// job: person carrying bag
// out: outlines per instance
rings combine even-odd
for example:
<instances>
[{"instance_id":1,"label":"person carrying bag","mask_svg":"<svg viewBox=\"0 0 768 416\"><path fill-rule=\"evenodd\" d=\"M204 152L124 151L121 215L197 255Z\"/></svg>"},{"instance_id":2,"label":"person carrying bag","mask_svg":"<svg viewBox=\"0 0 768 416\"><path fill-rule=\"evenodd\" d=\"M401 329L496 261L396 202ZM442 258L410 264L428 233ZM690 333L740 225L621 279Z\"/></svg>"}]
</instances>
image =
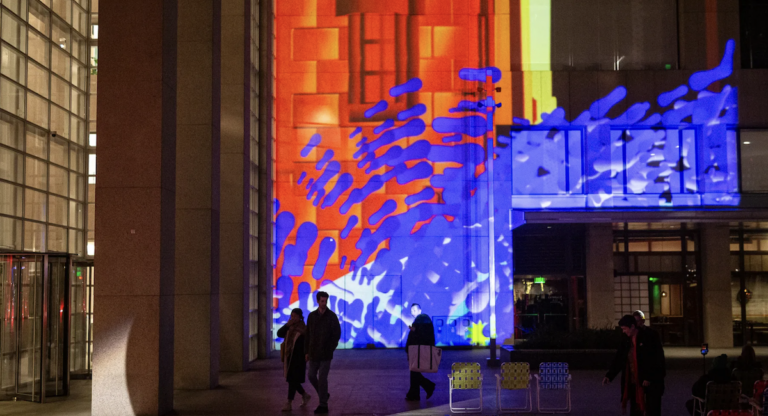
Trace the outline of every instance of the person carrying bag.
<instances>
[{"instance_id":1,"label":"person carrying bag","mask_svg":"<svg viewBox=\"0 0 768 416\"><path fill-rule=\"evenodd\" d=\"M437 373L442 353L441 349L435 347L435 340L433 323L428 315L421 313L421 307L417 304L413 304L411 308L412 315L416 317L410 328L406 344L406 351L408 355L410 372L410 388L406 396L406 400L412 401L416 401L420 400L420 388L424 389L427 395L428 400L434 392L436 384L425 377L422 373L426 372Z\"/></svg>"}]
</instances>

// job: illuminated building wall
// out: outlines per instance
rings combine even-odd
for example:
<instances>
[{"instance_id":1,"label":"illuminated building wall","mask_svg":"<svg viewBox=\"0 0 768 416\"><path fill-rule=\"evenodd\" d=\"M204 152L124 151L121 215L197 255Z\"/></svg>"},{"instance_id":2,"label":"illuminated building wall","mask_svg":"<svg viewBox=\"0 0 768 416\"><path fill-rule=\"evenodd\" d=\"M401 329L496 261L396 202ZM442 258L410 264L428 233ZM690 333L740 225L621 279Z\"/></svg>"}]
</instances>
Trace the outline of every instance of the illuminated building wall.
<instances>
[{"instance_id":1,"label":"illuminated building wall","mask_svg":"<svg viewBox=\"0 0 768 416\"><path fill-rule=\"evenodd\" d=\"M654 102L631 101L635 96L620 79L604 84L599 97L558 97L565 76L567 90L579 90L578 79L551 71L558 49L552 49L552 6L548 0L443 1L283 0L277 3L276 94L274 277L274 328L287 320L291 308L314 309L314 291L330 292L330 307L341 316L343 347L403 346L414 301L434 318L438 343L448 345L486 345L491 335L490 289L491 271L495 271L497 336L501 343L512 341L514 316L512 289L512 209L670 208L680 206L730 206L739 204L735 135L728 126L736 123L736 90L720 81L731 75L734 44L730 41L718 68L697 73L653 97ZM495 149L492 215L489 210L487 144L492 138ZM489 262L491 239L495 261Z\"/></svg>"}]
</instances>

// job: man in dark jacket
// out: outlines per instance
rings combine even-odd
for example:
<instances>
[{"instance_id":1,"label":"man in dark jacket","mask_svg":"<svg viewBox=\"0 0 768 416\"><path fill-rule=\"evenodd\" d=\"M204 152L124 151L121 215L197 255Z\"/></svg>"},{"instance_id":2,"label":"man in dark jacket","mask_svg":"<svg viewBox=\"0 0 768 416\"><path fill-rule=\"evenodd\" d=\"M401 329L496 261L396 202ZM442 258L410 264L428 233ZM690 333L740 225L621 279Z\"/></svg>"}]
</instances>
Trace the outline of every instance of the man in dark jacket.
<instances>
[{"instance_id":1,"label":"man in dark jacket","mask_svg":"<svg viewBox=\"0 0 768 416\"><path fill-rule=\"evenodd\" d=\"M411 313L415 318L413 323L409 328L409 332L406 343L406 353L408 353L409 346L414 345L425 345L434 346L435 342L434 329L433 324L429 316L421 313L421 309L419 304L415 303L411 305ZM435 389L435 383L429 380L421 372L410 371L410 387L405 400L414 401L420 401L420 387L424 389L427 395L427 400L431 397Z\"/></svg>"},{"instance_id":2,"label":"man in dark jacket","mask_svg":"<svg viewBox=\"0 0 768 416\"><path fill-rule=\"evenodd\" d=\"M635 318L631 315L626 315L618 322L624 335L620 346L603 381L604 386L610 383L618 373L622 372L622 409L626 410L626 404L630 403L630 415L660 416L661 412L661 399L665 390L664 381L666 373L664 352L658 334L648 327L638 328Z\"/></svg>"},{"instance_id":3,"label":"man in dark jacket","mask_svg":"<svg viewBox=\"0 0 768 416\"><path fill-rule=\"evenodd\" d=\"M319 306L316 310L310 313L307 319L307 328L305 338L306 359L309 363L309 380L317 392L320 403L313 413L317 414L328 413L328 389L327 380L333 354L338 345L341 335L341 329L337 315L327 307L328 293L320 291L315 295Z\"/></svg>"}]
</instances>

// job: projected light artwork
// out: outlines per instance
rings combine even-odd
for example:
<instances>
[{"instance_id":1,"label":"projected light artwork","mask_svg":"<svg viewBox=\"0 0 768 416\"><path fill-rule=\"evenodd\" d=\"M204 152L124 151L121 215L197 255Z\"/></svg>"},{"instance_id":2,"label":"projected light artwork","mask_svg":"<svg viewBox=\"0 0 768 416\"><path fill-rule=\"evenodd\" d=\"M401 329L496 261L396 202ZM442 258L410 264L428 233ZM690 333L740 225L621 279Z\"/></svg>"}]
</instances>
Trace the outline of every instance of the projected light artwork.
<instances>
[{"instance_id":1,"label":"projected light artwork","mask_svg":"<svg viewBox=\"0 0 768 416\"><path fill-rule=\"evenodd\" d=\"M512 339L514 332L512 229L517 225L513 210L577 210L733 206L739 204L736 135L728 126L737 123L736 88L719 83L731 75L735 42L728 41L719 67L693 74L686 84L659 95L656 104L664 111L651 113L651 102L627 103L625 113L612 117L606 116L628 96L622 85L568 120L564 109L551 105L529 119L513 115L497 87L508 88L507 73L491 65L435 67L449 55L454 63L477 62L466 55L494 57L471 40L459 45L463 32L491 30L471 19L453 26L431 26L428 46L425 32L408 27L405 15L345 13L336 1L336 12L318 16L313 29L299 28L308 18L278 15L278 55L292 56L291 65L278 69L274 252L274 328L287 321L291 308L315 309L314 293L320 289L330 293L329 306L342 320L342 348L403 346L411 322L410 305L417 302L433 319L439 345L487 345L494 328L500 343ZM323 38L346 48L311 50L305 45L297 53L297 39L319 45ZM436 44L437 32L454 40L453 50ZM329 22L341 23L344 30L333 29ZM419 38L411 46L409 36ZM487 155L494 154L491 168Z\"/></svg>"}]
</instances>

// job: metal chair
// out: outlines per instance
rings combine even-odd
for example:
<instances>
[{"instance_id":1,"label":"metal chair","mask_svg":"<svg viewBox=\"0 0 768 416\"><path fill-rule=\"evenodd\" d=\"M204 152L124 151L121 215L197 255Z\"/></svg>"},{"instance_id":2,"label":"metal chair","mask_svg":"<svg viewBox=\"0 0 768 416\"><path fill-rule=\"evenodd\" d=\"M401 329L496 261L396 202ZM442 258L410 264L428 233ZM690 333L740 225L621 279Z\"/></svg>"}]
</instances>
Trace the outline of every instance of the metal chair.
<instances>
[{"instance_id":1,"label":"metal chair","mask_svg":"<svg viewBox=\"0 0 768 416\"><path fill-rule=\"evenodd\" d=\"M532 403L531 382L530 365L526 362L506 362L501 365L501 373L496 375L497 381L497 407L500 413L532 412ZM525 397L526 401L524 407L503 408L501 404L501 389L510 390L524 390L528 392Z\"/></svg>"},{"instance_id":2,"label":"metal chair","mask_svg":"<svg viewBox=\"0 0 768 416\"><path fill-rule=\"evenodd\" d=\"M537 401L537 408L539 413L569 413L571 410L571 375L569 374L568 363L560 362L546 362L540 364L539 373L534 376L536 379ZM541 390L566 390L566 406L562 407L542 408L541 403Z\"/></svg>"},{"instance_id":3,"label":"metal chair","mask_svg":"<svg viewBox=\"0 0 768 416\"><path fill-rule=\"evenodd\" d=\"M481 412L483 407L482 396L482 378L480 363L460 363L453 363L451 367L451 374L448 375L450 383L449 396L449 407L451 412L456 413L460 413ZM479 407L475 408L458 408L453 406L452 396L453 390L479 390Z\"/></svg>"},{"instance_id":4,"label":"metal chair","mask_svg":"<svg viewBox=\"0 0 768 416\"><path fill-rule=\"evenodd\" d=\"M732 381L734 382L720 384L712 382L707 383L706 390L706 394L704 399L694 396L694 407L693 416L698 414L701 416L707 415L711 410L740 410L741 382Z\"/></svg>"}]
</instances>

